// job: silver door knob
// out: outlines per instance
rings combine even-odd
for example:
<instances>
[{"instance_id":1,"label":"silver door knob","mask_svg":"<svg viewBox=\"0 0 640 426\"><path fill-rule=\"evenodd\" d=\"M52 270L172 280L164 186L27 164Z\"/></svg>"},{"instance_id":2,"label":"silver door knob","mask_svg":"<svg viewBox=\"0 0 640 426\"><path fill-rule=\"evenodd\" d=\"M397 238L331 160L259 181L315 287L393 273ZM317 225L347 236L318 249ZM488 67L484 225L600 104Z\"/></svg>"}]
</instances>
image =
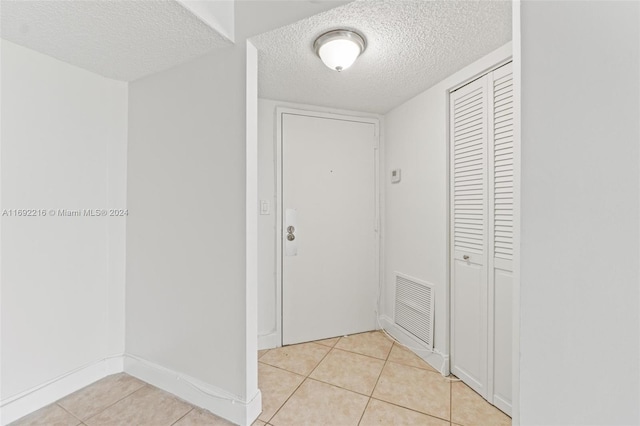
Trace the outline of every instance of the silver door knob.
<instances>
[{"instance_id":1,"label":"silver door knob","mask_svg":"<svg viewBox=\"0 0 640 426\"><path fill-rule=\"evenodd\" d=\"M463 259L465 260L469 260L470 256L469 258L469 255L463 255Z\"/></svg>"},{"instance_id":2,"label":"silver door knob","mask_svg":"<svg viewBox=\"0 0 640 426\"><path fill-rule=\"evenodd\" d=\"M292 241L295 240L295 234L294 236L295 228L294 226L288 226L287 229L287 239L288 241Z\"/></svg>"}]
</instances>

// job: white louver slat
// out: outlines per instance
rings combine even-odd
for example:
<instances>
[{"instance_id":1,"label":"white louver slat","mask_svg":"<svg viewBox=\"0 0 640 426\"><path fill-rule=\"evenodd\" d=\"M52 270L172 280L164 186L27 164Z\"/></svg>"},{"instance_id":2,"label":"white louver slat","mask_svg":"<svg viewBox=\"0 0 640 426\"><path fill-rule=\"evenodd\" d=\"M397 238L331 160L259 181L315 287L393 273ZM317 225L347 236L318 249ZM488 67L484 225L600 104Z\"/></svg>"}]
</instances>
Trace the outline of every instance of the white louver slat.
<instances>
[{"instance_id":1,"label":"white louver slat","mask_svg":"<svg viewBox=\"0 0 640 426\"><path fill-rule=\"evenodd\" d=\"M494 257L511 261L513 257L513 160L514 147L513 126L513 93L512 74L510 73L493 81L493 135L493 158L494 162L493 177L493 186L494 198L493 202L494 216L493 220L494 230L493 241Z\"/></svg>"},{"instance_id":2,"label":"white louver slat","mask_svg":"<svg viewBox=\"0 0 640 426\"><path fill-rule=\"evenodd\" d=\"M452 132L451 139L453 143L453 224L454 230L453 235L454 249L481 254L484 253L486 181L486 156L487 114L486 105L487 99L486 86L481 80L470 84L455 95L452 101Z\"/></svg>"}]
</instances>

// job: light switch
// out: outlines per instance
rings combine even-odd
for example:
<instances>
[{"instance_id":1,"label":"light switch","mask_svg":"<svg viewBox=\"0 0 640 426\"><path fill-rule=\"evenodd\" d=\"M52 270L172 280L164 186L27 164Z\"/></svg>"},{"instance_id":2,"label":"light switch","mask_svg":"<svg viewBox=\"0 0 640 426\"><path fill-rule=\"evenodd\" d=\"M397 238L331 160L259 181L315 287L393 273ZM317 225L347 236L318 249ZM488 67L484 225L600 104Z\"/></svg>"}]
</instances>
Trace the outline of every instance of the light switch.
<instances>
[{"instance_id":1,"label":"light switch","mask_svg":"<svg viewBox=\"0 0 640 426\"><path fill-rule=\"evenodd\" d=\"M395 169L391 171L391 183L399 183L401 180L401 169Z\"/></svg>"},{"instance_id":2,"label":"light switch","mask_svg":"<svg viewBox=\"0 0 640 426\"><path fill-rule=\"evenodd\" d=\"M263 215L269 215L270 213L270 207L269 202L265 200L261 200L260 203L260 214Z\"/></svg>"}]
</instances>

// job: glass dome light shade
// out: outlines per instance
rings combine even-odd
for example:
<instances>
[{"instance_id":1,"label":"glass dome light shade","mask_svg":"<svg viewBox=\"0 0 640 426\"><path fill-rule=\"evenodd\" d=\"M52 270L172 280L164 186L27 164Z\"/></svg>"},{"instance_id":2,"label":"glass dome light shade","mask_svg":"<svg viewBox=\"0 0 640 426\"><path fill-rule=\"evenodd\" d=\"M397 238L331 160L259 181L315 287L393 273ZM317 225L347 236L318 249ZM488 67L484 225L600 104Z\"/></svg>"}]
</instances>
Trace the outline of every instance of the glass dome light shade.
<instances>
[{"instance_id":1,"label":"glass dome light shade","mask_svg":"<svg viewBox=\"0 0 640 426\"><path fill-rule=\"evenodd\" d=\"M322 35L315 41L314 46L317 54L326 66L337 71L341 71L350 67L364 50L366 45L363 37L353 31L343 30L334 30Z\"/></svg>"}]
</instances>

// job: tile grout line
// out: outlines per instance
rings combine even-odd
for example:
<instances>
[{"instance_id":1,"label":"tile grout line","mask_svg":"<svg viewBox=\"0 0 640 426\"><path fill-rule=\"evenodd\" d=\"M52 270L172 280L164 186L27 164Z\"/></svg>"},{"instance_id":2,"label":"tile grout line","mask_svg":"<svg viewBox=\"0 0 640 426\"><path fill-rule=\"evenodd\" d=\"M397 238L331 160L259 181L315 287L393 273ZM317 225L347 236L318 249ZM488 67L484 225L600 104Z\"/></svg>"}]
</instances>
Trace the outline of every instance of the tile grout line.
<instances>
[{"instance_id":1,"label":"tile grout line","mask_svg":"<svg viewBox=\"0 0 640 426\"><path fill-rule=\"evenodd\" d=\"M450 412L449 421L452 422L452 408L453 404L452 395L452 388L453 382L449 381L449 394Z\"/></svg>"},{"instance_id":2,"label":"tile grout line","mask_svg":"<svg viewBox=\"0 0 640 426\"><path fill-rule=\"evenodd\" d=\"M305 377L300 383L286 399L278 408L274 413L265 423L270 423L289 400L298 390L307 379L307 377ZM259 416L258 419L259 421Z\"/></svg>"},{"instance_id":3,"label":"tile grout line","mask_svg":"<svg viewBox=\"0 0 640 426\"><path fill-rule=\"evenodd\" d=\"M83 422L85 422L95 417L124 400L148 386L150 385L145 382L140 382L145 384L144 385L132 392L121 398L115 402L105 407L105 408L98 412L83 420Z\"/></svg>"},{"instance_id":4,"label":"tile grout line","mask_svg":"<svg viewBox=\"0 0 640 426\"><path fill-rule=\"evenodd\" d=\"M366 405L361 415L357 425L359 426L362 421L363 418L371 401L371 399L373 398L369 397Z\"/></svg>"},{"instance_id":5,"label":"tile grout line","mask_svg":"<svg viewBox=\"0 0 640 426\"><path fill-rule=\"evenodd\" d=\"M269 367L275 368L281 371L283 371L287 373L294 374L301 377L305 378L308 377L304 375L296 372L291 371L281 367L266 363L267 362L258 362Z\"/></svg>"},{"instance_id":6,"label":"tile grout line","mask_svg":"<svg viewBox=\"0 0 640 426\"><path fill-rule=\"evenodd\" d=\"M285 371L305 377L308 377L315 369L319 363L323 361L324 359L333 349L325 345L321 345L314 342L307 342L303 343L299 343L294 345L287 345L292 346L303 345L312 343L325 349L329 349L323 356L318 363L312 370L311 372L305 375L297 372L286 369L286 368L274 365L266 361L262 361L258 358L258 363L262 363L279 369ZM283 346L279 348L270 349L275 350L284 348L287 346Z\"/></svg>"},{"instance_id":7,"label":"tile grout line","mask_svg":"<svg viewBox=\"0 0 640 426\"><path fill-rule=\"evenodd\" d=\"M392 343L391 347L385 358L381 358L352 350L338 347L337 346L342 339L346 337L360 335L360 334L379 333L379 331L375 330L376 331L372 331L354 334L346 336L342 336L334 346L334 349L336 349L365 356L376 359L381 360L387 360L389 356L395 342L385 336L386 340Z\"/></svg>"},{"instance_id":8,"label":"tile grout line","mask_svg":"<svg viewBox=\"0 0 640 426\"><path fill-rule=\"evenodd\" d=\"M364 393L352 390L333 383L328 382L324 380L312 377L308 377L309 380L311 380L324 384L352 393L369 398L371 397L371 395Z\"/></svg>"},{"instance_id":9,"label":"tile grout line","mask_svg":"<svg viewBox=\"0 0 640 426\"><path fill-rule=\"evenodd\" d=\"M369 395L369 398L365 407L365 408L362 413L359 420L358 425L359 426L373 398L373 395L384 370L388 362L389 362L388 359L395 343L392 343L392 344L388 352L382 368L381 368L375 383L371 391L371 395Z\"/></svg>"},{"instance_id":10,"label":"tile grout line","mask_svg":"<svg viewBox=\"0 0 640 426\"><path fill-rule=\"evenodd\" d=\"M384 361L384 363L379 373L375 383L371 391L371 396L370 394L369 398L358 423L358 426L359 426L363 419L367 409L369 407L370 403L373 398L373 395L384 370L388 362L388 359L392 351L395 344L395 343L392 342L392 344L390 348Z\"/></svg>"},{"instance_id":11,"label":"tile grout line","mask_svg":"<svg viewBox=\"0 0 640 426\"><path fill-rule=\"evenodd\" d=\"M343 387L317 378L311 377L311 375L329 355L333 350L347 352L353 354L365 356L369 358L377 360L382 362L382 359L354 352L349 351L336 347L337 345L344 336L340 337L332 349L328 352L307 377L307 378L336 387L340 389L358 394L366 397L371 398L371 395L369 395L349 389ZM378 380L383 369L386 364L386 360L385 363L379 373ZM375 390L375 385L370 393L373 394L373 390ZM387 359L391 351L390 349L387 355ZM377 386L377 379L376 384Z\"/></svg>"},{"instance_id":12,"label":"tile grout line","mask_svg":"<svg viewBox=\"0 0 640 426\"><path fill-rule=\"evenodd\" d=\"M78 420L81 424L84 424L83 420L81 419L77 416L72 413L64 407L63 406L59 404L59 402L62 398L61 399L53 403L54 404L70 415L74 418Z\"/></svg>"},{"instance_id":13,"label":"tile grout line","mask_svg":"<svg viewBox=\"0 0 640 426\"><path fill-rule=\"evenodd\" d=\"M303 377L325 384L353 393L370 398L371 394L364 393L335 384L316 377L311 377L311 374L319 367L321 362L334 350L346 352L353 355L363 355L356 353L352 352L343 350L338 348L332 348L325 356L312 371L308 376L303 376ZM262 362L263 364L280 370L291 374L295 374L301 376L300 374L283 368ZM385 363L380 371L376 380L376 385L385 364L386 366L386 361L382 359L367 356L367 358ZM374 388L375 390L375 383Z\"/></svg>"},{"instance_id":14,"label":"tile grout line","mask_svg":"<svg viewBox=\"0 0 640 426\"><path fill-rule=\"evenodd\" d=\"M446 379L447 377L436 371L431 370L426 368L423 368L412 365L405 364L397 361L389 360L388 362L398 365L406 367L415 368L424 371L437 374L441 377Z\"/></svg>"},{"instance_id":15,"label":"tile grout line","mask_svg":"<svg viewBox=\"0 0 640 426\"><path fill-rule=\"evenodd\" d=\"M389 360L390 354L396 344L394 341L385 361L385 364L379 376L371 396L371 399L373 399L387 403L402 408L421 414L446 421L450 423L451 421L450 419L448 420L435 416L407 407L388 401L376 398L373 395L378 384L381 376L382 376L382 372L388 363L399 365L406 367L415 368L420 370L424 370L417 367L408 366L403 364L396 363ZM449 389L450 397L450 418L451 416L451 382L449 382L450 390ZM428 369L423 371L429 371ZM434 372L440 375L438 372Z\"/></svg>"},{"instance_id":16,"label":"tile grout line","mask_svg":"<svg viewBox=\"0 0 640 426\"><path fill-rule=\"evenodd\" d=\"M268 424L279 412L289 400L298 390L305 382L307 379L311 379L308 377L327 356L334 348L329 348L322 358L312 370L306 375L300 383L286 399L278 408L274 413L267 421ZM271 367L278 368L283 371L303 376L298 373L294 373L288 370L273 366ZM320 345L320 346L327 347L327 346ZM267 365L271 364L263 363Z\"/></svg>"},{"instance_id":17,"label":"tile grout line","mask_svg":"<svg viewBox=\"0 0 640 426\"><path fill-rule=\"evenodd\" d=\"M174 422L169 425L172 426L174 425L184 418L190 413L195 410L195 406L191 406L191 409L184 414L184 415L179 418Z\"/></svg>"},{"instance_id":18,"label":"tile grout line","mask_svg":"<svg viewBox=\"0 0 640 426\"><path fill-rule=\"evenodd\" d=\"M335 349L335 344L334 347L329 348L329 349L322 358L311 371L306 375L302 381L287 398L269 419L266 423L270 423L271 421L281 410L291 398L307 380L315 380L309 377L317 368L328 355ZM342 339L342 337L340 337L336 344ZM282 369L284 371L290 371ZM327 345L323 347L328 347ZM324 346L319 344L317 345ZM298 373L293 373L296 374Z\"/></svg>"},{"instance_id":19,"label":"tile grout line","mask_svg":"<svg viewBox=\"0 0 640 426\"><path fill-rule=\"evenodd\" d=\"M336 336L336 337L325 339L319 339L322 340L326 340L337 339L337 341L332 345L325 344L321 343L318 342L320 341L312 341L312 343L314 343L332 348L336 347L335 346L338 342L343 336Z\"/></svg>"},{"instance_id":20,"label":"tile grout line","mask_svg":"<svg viewBox=\"0 0 640 426\"><path fill-rule=\"evenodd\" d=\"M385 360L385 362L382 369L381 369L377 379L375 383L371 393L370 398L373 398L373 394L374 394L376 389L378 385L383 372L387 365L388 361Z\"/></svg>"},{"instance_id":21,"label":"tile grout line","mask_svg":"<svg viewBox=\"0 0 640 426\"><path fill-rule=\"evenodd\" d=\"M335 347L334 348L330 348L330 350L326 352L324 356L322 358L311 371L311 372L308 373L306 377L311 379L311 375L329 355L330 353L334 351Z\"/></svg>"},{"instance_id":22,"label":"tile grout line","mask_svg":"<svg viewBox=\"0 0 640 426\"><path fill-rule=\"evenodd\" d=\"M449 376L444 376L426 361L409 349L398 343L394 341L393 342L392 348L389 354L389 357L394 346L398 345L399 348L408 350L419 359L419 360L427 365L427 368L419 367L412 365L406 364L401 362L390 360L388 361L395 364L410 367L417 368L426 371L439 374L442 378L446 378Z\"/></svg>"},{"instance_id":23,"label":"tile grout line","mask_svg":"<svg viewBox=\"0 0 640 426\"><path fill-rule=\"evenodd\" d=\"M447 422L447 423L451 423L451 421L444 418L433 415L408 407L392 402L378 398L374 397L371 397L371 399L392 405L401 408L420 414L426 416Z\"/></svg>"},{"instance_id":24,"label":"tile grout line","mask_svg":"<svg viewBox=\"0 0 640 426\"><path fill-rule=\"evenodd\" d=\"M352 350L341 348L335 347L331 349L334 349L350 353L358 355L366 356L366 357L378 360L386 360L386 358L383 358L377 357Z\"/></svg>"}]
</instances>

